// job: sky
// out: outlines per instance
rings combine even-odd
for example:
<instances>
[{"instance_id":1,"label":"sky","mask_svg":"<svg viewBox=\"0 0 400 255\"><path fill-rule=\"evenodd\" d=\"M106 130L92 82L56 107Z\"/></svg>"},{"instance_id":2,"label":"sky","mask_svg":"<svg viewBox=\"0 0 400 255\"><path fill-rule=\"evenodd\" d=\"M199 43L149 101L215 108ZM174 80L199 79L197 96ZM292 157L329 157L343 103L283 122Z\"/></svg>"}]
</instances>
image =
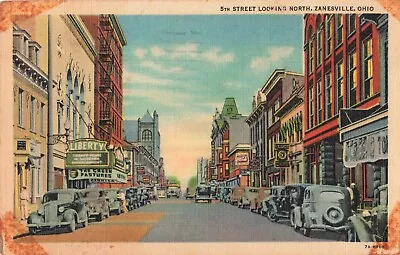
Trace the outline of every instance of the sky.
<instances>
[{"instance_id":1,"label":"sky","mask_svg":"<svg viewBox=\"0 0 400 255\"><path fill-rule=\"evenodd\" d=\"M210 151L212 117L217 107L221 111L225 97L235 97L240 114L247 115L251 112L252 99L258 89L262 87L276 68L284 68L291 71L302 72L302 48L303 32L302 27L303 17L299 15L203 15L163 16L118 16L122 28L128 44L123 49L123 84L124 94L123 109L124 119L136 119L143 116L148 109L152 113L155 109L159 114L161 141L161 155L164 159L166 174L178 176L184 186L190 177L196 174L197 159L201 157L210 158Z\"/></svg>"}]
</instances>

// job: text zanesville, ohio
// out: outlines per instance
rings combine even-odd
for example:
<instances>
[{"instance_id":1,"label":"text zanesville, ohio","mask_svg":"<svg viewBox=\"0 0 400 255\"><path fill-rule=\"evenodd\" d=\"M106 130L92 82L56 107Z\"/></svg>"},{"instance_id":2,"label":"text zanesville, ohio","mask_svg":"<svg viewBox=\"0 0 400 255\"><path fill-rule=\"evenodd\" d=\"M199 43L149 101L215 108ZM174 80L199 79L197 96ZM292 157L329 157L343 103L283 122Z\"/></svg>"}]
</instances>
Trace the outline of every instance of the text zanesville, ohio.
<instances>
[{"instance_id":1,"label":"text zanesville, ohio","mask_svg":"<svg viewBox=\"0 0 400 255\"><path fill-rule=\"evenodd\" d=\"M287 12L285 11L294 12L308 12L312 11L321 12L370 12L374 11L374 6L337 6L331 5L329 6L228 6L220 6L220 11L223 12Z\"/></svg>"}]
</instances>

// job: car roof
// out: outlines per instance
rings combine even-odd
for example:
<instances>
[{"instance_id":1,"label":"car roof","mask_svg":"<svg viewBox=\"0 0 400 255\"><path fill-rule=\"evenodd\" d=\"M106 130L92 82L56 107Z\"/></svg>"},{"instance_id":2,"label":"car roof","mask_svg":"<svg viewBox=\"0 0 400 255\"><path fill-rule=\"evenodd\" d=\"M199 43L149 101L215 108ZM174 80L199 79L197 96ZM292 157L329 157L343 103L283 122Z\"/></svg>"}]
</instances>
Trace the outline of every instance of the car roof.
<instances>
[{"instance_id":1,"label":"car roof","mask_svg":"<svg viewBox=\"0 0 400 255\"><path fill-rule=\"evenodd\" d=\"M339 191L346 192L347 190L347 188L341 186L331 185L310 185L306 188L312 191Z\"/></svg>"},{"instance_id":2,"label":"car roof","mask_svg":"<svg viewBox=\"0 0 400 255\"><path fill-rule=\"evenodd\" d=\"M69 193L82 192L82 190L77 189L73 189L69 188L67 189L54 189L47 192L45 193Z\"/></svg>"}]
</instances>

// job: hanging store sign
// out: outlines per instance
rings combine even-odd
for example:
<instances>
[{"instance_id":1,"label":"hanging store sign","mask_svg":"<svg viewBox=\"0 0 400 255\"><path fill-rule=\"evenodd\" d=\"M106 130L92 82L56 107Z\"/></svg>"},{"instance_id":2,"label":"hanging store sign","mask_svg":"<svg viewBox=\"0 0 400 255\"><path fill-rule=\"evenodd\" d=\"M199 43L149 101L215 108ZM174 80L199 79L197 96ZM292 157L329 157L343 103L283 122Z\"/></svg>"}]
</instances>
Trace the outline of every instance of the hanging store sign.
<instances>
[{"instance_id":1,"label":"hanging store sign","mask_svg":"<svg viewBox=\"0 0 400 255\"><path fill-rule=\"evenodd\" d=\"M358 163L372 162L383 159L388 159L388 135L387 128L374 133L358 137L344 142L343 149L343 158L344 166L348 168L355 167Z\"/></svg>"},{"instance_id":2,"label":"hanging store sign","mask_svg":"<svg viewBox=\"0 0 400 255\"><path fill-rule=\"evenodd\" d=\"M247 153L237 153L236 156L236 165L248 165L249 163L249 154Z\"/></svg>"},{"instance_id":3,"label":"hanging store sign","mask_svg":"<svg viewBox=\"0 0 400 255\"><path fill-rule=\"evenodd\" d=\"M289 144L285 143L276 143L275 146L275 152L276 158L275 156L274 166L278 168L279 167L289 167L289 159L288 155L289 149Z\"/></svg>"},{"instance_id":4,"label":"hanging store sign","mask_svg":"<svg viewBox=\"0 0 400 255\"><path fill-rule=\"evenodd\" d=\"M87 179L103 181L116 182L126 183L127 179L127 174L114 170L110 169L69 169L68 172L69 179L70 181L77 180L87 180Z\"/></svg>"},{"instance_id":5,"label":"hanging store sign","mask_svg":"<svg viewBox=\"0 0 400 255\"><path fill-rule=\"evenodd\" d=\"M125 164L123 152L121 147L117 147L112 153L113 153L114 165L116 168L122 171L126 170L125 168Z\"/></svg>"},{"instance_id":6,"label":"hanging store sign","mask_svg":"<svg viewBox=\"0 0 400 255\"><path fill-rule=\"evenodd\" d=\"M66 156L66 168L71 168L69 169L78 168L91 168L95 167L104 168L109 167L109 153L107 152L80 152L78 153L68 152Z\"/></svg>"},{"instance_id":7,"label":"hanging store sign","mask_svg":"<svg viewBox=\"0 0 400 255\"><path fill-rule=\"evenodd\" d=\"M106 146L106 142L93 139L78 139L69 142L69 151L107 151Z\"/></svg>"}]
</instances>

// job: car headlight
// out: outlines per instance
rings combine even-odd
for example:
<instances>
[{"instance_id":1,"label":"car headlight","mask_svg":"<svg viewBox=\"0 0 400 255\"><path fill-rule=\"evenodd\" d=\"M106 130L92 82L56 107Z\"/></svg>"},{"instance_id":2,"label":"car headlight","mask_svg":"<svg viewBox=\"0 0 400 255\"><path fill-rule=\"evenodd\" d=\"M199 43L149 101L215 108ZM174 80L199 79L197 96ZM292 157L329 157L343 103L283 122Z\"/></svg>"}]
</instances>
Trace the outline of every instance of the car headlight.
<instances>
[{"instance_id":1,"label":"car headlight","mask_svg":"<svg viewBox=\"0 0 400 255\"><path fill-rule=\"evenodd\" d=\"M43 215L44 213L43 209L41 208L37 211L38 215Z\"/></svg>"},{"instance_id":2,"label":"car headlight","mask_svg":"<svg viewBox=\"0 0 400 255\"><path fill-rule=\"evenodd\" d=\"M58 211L61 213L63 213L65 209L62 205L61 207L58 208Z\"/></svg>"}]
</instances>

